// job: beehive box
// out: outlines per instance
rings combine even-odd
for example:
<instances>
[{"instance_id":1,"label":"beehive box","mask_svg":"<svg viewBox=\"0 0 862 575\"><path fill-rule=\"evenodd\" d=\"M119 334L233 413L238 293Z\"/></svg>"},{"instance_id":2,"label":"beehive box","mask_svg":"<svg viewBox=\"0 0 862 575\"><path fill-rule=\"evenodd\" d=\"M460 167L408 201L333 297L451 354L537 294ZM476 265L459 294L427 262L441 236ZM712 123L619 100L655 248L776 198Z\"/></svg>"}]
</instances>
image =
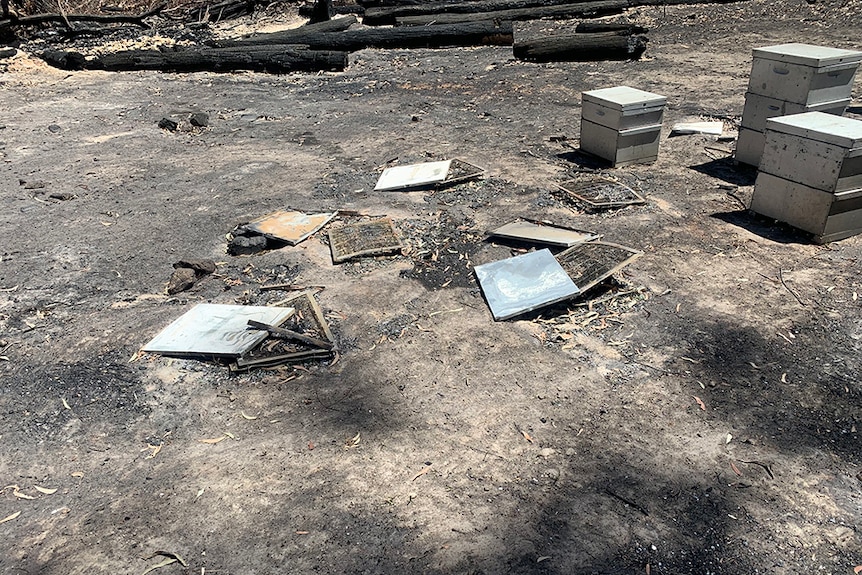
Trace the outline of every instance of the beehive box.
<instances>
[{"instance_id":1,"label":"beehive box","mask_svg":"<svg viewBox=\"0 0 862 575\"><path fill-rule=\"evenodd\" d=\"M769 118L802 113L810 111L818 111L839 116L843 114L850 102L850 98L841 100L812 105L805 105L763 96L749 92L745 95L746 100L735 152L735 159L742 163L757 167L760 161L765 140L764 133L766 122Z\"/></svg>"},{"instance_id":2,"label":"beehive box","mask_svg":"<svg viewBox=\"0 0 862 575\"><path fill-rule=\"evenodd\" d=\"M775 117L798 114L813 111L817 111L840 116L844 114L851 101L849 97L838 100L809 105L764 96L748 92L745 96L745 103L741 125L742 127L761 132L765 131L767 119Z\"/></svg>"},{"instance_id":3,"label":"beehive box","mask_svg":"<svg viewBox=\"0 0 862 575\"><path fill-rule=\"evenodd\" d=\"M862 52L835 48L796 43L790 43L754 49L751 73L749 80L749 92L772 98L805 105L815 105L850 98L855 74L862 57Z\"/></svg>"},{"instance_id":4,"label":"beehive box","mask_svg":"<svg viewBox=\"0 0 862 575\"><path fill-rule=\"evenodd\" d=\"M734 157L738 162L752 166L757 167L759 164L765 141L765 137L763 132L744 127L740 127L735 148Z\"/></svg>"},{"instance_id":5,"label":"beehive box","mask_svg":"<svg viewBox=\"0 0 862 575\"><path fill-rule=\"evenodd\" d=\"M764 152L761 161L751 205L751 211L782 221L813 234L815 241L824 242L845 238L862 232L862 121L818 112L800 114L769 119L766 124Z\"/></svg>"},{"instance_id":6,"label":"beehive box","mask_svg":"<svg viewBox=\"0 0 862 575\"><path fill-rule=\"evenodd\" d=\"M767 119L766 140L759 170L830 193L862 188L862 121L818 112L800 114Z\"/></svg>"},{"instance_id":7,"label":"beehive box","mask_svg":"<svg viewBox=\"0 0 862 575\"><path fill-rule=\"evenodd\" d=\"M618 86L583 93L580 147L582 151L592 154L609 161L615 166L619 166L634 163L647 163L657 160L658 154L663 115L666 97L626 86Z\"/></svg>"}]
</instances>

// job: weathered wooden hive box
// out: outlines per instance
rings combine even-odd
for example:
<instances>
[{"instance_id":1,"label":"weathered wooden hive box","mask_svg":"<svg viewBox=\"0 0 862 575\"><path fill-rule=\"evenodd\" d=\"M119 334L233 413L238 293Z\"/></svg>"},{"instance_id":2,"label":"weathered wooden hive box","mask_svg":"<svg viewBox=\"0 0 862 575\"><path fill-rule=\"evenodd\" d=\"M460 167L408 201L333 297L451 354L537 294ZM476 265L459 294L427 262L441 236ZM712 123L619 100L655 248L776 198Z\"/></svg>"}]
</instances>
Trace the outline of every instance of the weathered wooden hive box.
<instances>
[{"instance_id":1,"label":"weathered wooden hive box","mask_svg":"<svg viewBox=\"0 0 862 575\"><path fill-rule=\"evenodd\" d=\"M582 96L582 111L580 145L581 150L609 161L614 167L635 163L648 163L656 161L658 155L664 107L667 97L625 86L608 88L584 92Z\"/></svg>"},{"instance_id":2,"label":"weathered wooden hive box","mask_svg":"<svg viewBox=\"0 0 862 575\"><path fill-rule=\"evenodd\" d=\"M753 49L752 66L735 156L737 161L757 167L763 150L765 123L768 118L817 111L841 116L850 102L854 77L862 57L862 52L835 48L796 43L792 43Z\"/></svg>"},{"instance_id":3,"label":"weathered wooden hive box","mask_svg":"<svg viewBox=\"0 0 862 575\"><path fill-rule=\"evenodd\" d=\"M800 114L768 119L766 123L765 144L750 208L754 212L776 219L813 234L816 242L823 243L848 237L862 232L862 121L820 112L808 112Z\"/></svg>"}]
</instances>

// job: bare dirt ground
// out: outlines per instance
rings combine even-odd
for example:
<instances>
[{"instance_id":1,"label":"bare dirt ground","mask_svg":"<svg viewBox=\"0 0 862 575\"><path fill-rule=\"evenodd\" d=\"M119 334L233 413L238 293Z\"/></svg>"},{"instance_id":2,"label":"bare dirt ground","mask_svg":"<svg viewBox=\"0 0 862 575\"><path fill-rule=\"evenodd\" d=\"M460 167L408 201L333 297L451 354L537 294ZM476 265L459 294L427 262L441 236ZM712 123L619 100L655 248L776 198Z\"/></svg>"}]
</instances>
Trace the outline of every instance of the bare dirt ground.
<instances>
[{"instance_id":1,"label":"bare dirt ground","mask_svg":"<svg viewBox=\"0 0 862 575\"><path fill-rule=\"evenodd\" d=\"M153 574L461 573L846 574L862 562L862 389L861 236L826 245L746 213L755 175L730 159L733 143L702 136L666 137L674 121L722 118L730 131L739 123L753 47L793 41L860 49L860 2L751 1L739 4L637 9L626 17L650 27L648 50L641 61L539 64L515 61L509 47L357 52L344 73L303 75L62 72L22 53L0 64L2 236L0 242L0 474L2 478L0 572L7 574L141 574L173 552L184 560L153 570ZM130 362L144 342L197 302L270 304L285 296L258 287L282 281L327 286L318 296L343 350L337 362L232 375L219 364L146 355ZM645 251L643 257L589 297L514 321L493 322L470 267L512 255L509 247L484 241L484 231L518 216L551 219ZM598 215L573 209L551 194L555 184L591 166L577 151L582 91L623 83L668 96L660 158L653 164L604 171L641 190L648 203ZM287 206L307 210L347 209L391 216L408 247L405 254L334 266L322 233L297 246L244 257L227 256L225 235L236 225ZM376 193L371 190L383 165L456 157L487 168L485 180L437 192ZM164 295L172 264L182 258L213 258L219 270L187 293ZM210 127L171 133L156 127L160 118L209 112ZM534 35L560 24L532 23L515 28Z\"/></svg>"}]
</instances>

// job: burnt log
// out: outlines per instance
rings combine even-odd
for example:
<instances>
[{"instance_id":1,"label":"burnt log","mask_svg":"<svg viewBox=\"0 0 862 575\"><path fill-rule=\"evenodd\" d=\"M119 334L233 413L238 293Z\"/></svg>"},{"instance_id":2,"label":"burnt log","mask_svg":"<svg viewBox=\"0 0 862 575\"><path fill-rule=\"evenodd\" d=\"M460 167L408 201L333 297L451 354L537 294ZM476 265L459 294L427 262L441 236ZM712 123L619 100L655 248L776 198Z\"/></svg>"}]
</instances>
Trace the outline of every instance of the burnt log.
<instances>
[{"instance_id":1,"label":"burnt log","mask_svg":"<svg viewBox=\"0 0 862 575\"><path fill-rule=\"evenodd\" d=\"M427 26L435 24L454 24L486 20L522 21L540 19L562 19L591 18L605 15L620 14L623 10L622 4L626 0L608 0L600 2L591 2L580 4L569 4L557 6L549 6L476 13L446 13L424 16L400 17L396 19L396 26Z\"/></svg>"},{"instance_id":2,"label":"burnt log","mask_svg":"<svg viewBox=\"0 0 862 575\"><path fill-rule=\"evenodd\" d=\"M514 56L519 59L541 62L572 61L626 60L639 58L646 49L647 38L643 36L626 36L613 33L583 34L563 35L524 41L516 41L513 46Z\"/></svg>"},{"instance_id":3,"label":"burnt log","mask_svg":"<svg viewBox=\"0 0 862 575\"><path fill-rule=\"evenodd\" d=\"M485 19L518 20L535 19L546 17L573 18L588 17L620 13L629 6L629 0L597 0L585 2L579 2L571 0L482 0L468 2L448 3L436 2L412 6L402 6L386 8L367 8L363 18L364 25L394 25L398 22L417 17L416 21L425 23L436 20L430 16L440 16L439 23ZM470 17L458 20L450 17L457 14Z\"/></svg>"},{"instance_id":4,"label":"burnt log","mask_svg":"<svg viewBox=\"0 0 862 575\"><path fill-rule=\"evenodd\" d=\"M82 70L86 69L87 63L85 56L77 52L60 50L46 50L42 52L41 57L45 62L54 67L65 70Z\"/></svg>"},{"instance_id":5,"label":"burnt log","mask_svg":"<svg viewBox=\"0 0 862 575\"><path fill-rule=\"evenodd\" d=\"M485 21L414 27L386 28L368 28L349 30L338 33L327 33L305 39L310 48L320 50L342 50L350 52L367 48L401 49L408 48L438 48L458 46L495 45L511 45L513 41L513 27L512 22Z\"/></svg>"},{"instance_id":6,"label":"burnt log","mask_svg":"<svg viewBox=\"0 0 862 575\"><path fill-rule=\"evenodd\" d=\"M367 25L394 25L398 19L445 14L475 14L484 13L486 18L495 18L503 20L524 20L546 18L577 18L619 13L626 9L639 6L714 3L725 3L746 0L594 0L588 1L566 0L479 0L475 1L443 2L432 2L415 5L404 5L384 7L369 7L364 11L363 23ZM556 12L550 9L557 6L569 6ZM452 19L441 19L437 22L452 22L457 21Z\"/></svg>"},{"instance_id":7,"label":"burnt log","mask_svg":"<svg viewBox=\"0 0 862 575\"><path fill-rule=\"evenodd\" d=\"M334 13L332 4L332 0L315 0L312 9L310 17L310 23L318 23L331 20Z\"/></svg>"},{"instance_id":8,"label":"burnt log","mask_svg":"<svg viewBox=\"0 0 862 575\"><path fill-rule=\"evenodd\" d=\"M649 30L642 26L624 23L619 23L599 22L585 21L577 24L574 32L581 33L605 33L612 32L621 35L645 34Z\"/></svg>"},{"instance_id":9,"label":"burnt log","mask_svg":"<svg viewBox=\"0 0 862 575\"><path fill-rule=\"evenodd\" d=\"M74 52L57 52L43 53L43 59L50 64L66 69L97 69L111 71L125 71L152 70L168 72L198 72L203 71L226 72L242 70L281 73L300 71L342 71L347 65L349 55L345 52L318 50L310 50L303 46L252 46L240 48L212 48L176 49L167 51L149 50L131 50L107 54L89 60Z\"/></svg>"},{"instance_id":10,"label":"burnt log","mask_svg":"<svg viewBox=\"0 0 862 575\"><path fill-rule=\"evenodd\" d=\"M322 33L340 32L346 30L358 21L355 16L342 17L323 22L303 25L297 28L270 33L250 35L231 40L219 40L209 41L208 45L216 47L236 47L252 45L274 45L297 44L307 44L308 38L319 36Z\"/></svg>"}]
</instances>

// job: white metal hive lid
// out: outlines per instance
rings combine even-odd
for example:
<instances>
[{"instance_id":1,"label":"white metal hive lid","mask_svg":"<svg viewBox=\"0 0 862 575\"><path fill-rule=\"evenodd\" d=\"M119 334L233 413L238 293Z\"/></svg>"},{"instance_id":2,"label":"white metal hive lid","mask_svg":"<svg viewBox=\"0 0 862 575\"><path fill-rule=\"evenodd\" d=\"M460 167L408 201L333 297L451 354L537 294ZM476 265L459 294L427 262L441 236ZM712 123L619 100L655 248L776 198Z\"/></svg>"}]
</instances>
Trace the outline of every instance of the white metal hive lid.
<instances>
[{"instance_id":1,"label":"white metal hive lid","mask_svg":"<svg viewBox=\"0 0 862 575\"><path fill-rule=\"evenodd\" d=\"M665 96L625 86L614 87L582 92L582 100L625 112L642 109L650 109L664 106L666 102Z\"/></svg>"},{"instance_id":2,"label":"white metal hive lid","mask_svg":"<svg viewBox=\"0 0 862 575\"><path fill-rule=\"evenodd\" d=\"M769 118L766 123L766 130L778 132L832 144L848 149L862 148L862 121L817 111L798 114Z\"/></svg>"},{"instance_id":3,"label":"white metal hive lid","mask_svg":"<svg viewBox=\"0 0 862 575\"><path fill-rule=\"evenodd\" d=\"M799 43L790 43L753 49L753 57L777 61L785 63L797 64L819 68L842 64L859 63L862 59L862 52L858 51Z\"/></svg>"}]
</instances>

